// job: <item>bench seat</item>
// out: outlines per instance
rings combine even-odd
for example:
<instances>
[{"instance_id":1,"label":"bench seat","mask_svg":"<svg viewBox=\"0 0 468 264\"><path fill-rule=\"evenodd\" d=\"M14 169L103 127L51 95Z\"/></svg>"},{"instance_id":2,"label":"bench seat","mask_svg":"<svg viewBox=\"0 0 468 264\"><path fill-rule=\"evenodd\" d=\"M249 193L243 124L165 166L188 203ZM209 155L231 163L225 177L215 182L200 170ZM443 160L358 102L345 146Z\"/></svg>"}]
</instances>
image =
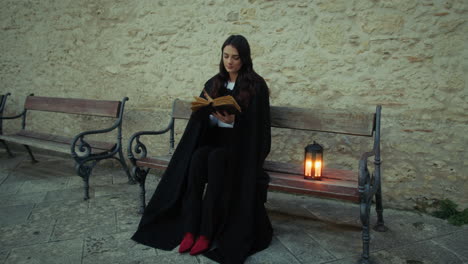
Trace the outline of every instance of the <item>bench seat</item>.
<instances>
[{"instance_id":1,"label":"bench seat","mask_svg":"<svg viewBox=\"0 0 468 264\"><path fill-rule=\"evenodd\" d=\"M324 168L324 176L321 181L312 181L304 179L302 166L279 162L270 161L266 161L264 165L265 171L269 174L270 178L269 189L284 192L309 195L340 199L355 202L359 202L359 193L357 187L357 173L348 170L344 170L329 168ZM137 160L137 166L155 169L166 169L171 157L169 155L154 157L147 157Z\"/></svg>"},{"instance_id":2,"label":"bench seat","mask_svg":"<svg viewBox=\"0 0 468 264\"><path fill-rule=\"evenodd\" d=\"M33 147L54 151L62 153L70 153L70 148L74 138L55 135L24 130L14 134L4 135L0 135L0 139L3 140L23 145L27 145ZM92 141L88 140L93 152L103 152L112 150L116 145L115 143L104 142L96 141Z\"/></svg>"}]
</instances>

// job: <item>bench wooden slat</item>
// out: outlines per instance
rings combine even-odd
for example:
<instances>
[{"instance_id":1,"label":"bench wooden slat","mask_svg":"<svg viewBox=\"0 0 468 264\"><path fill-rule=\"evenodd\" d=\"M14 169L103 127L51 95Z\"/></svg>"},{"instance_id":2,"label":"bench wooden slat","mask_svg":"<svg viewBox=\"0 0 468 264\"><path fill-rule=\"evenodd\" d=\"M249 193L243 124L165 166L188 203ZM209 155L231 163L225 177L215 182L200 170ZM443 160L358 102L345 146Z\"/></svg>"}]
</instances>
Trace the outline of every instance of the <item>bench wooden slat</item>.
<instances>
[{"instance_id":1,"label":"bench wooden slat","mask_svg":"<svg viewBox=\"0 0 468 264\"><path fill-rule=\"evenodd\" d=\"M1 139L23 145L27 145L33 147L49 150L64 153L70 153L70 146L69 144L65 144L52 141L45 141L40 139L21 136L19 135L0 135L0 139Z\"/></svg>"},{"instance_id":2,"label":"bench wooden slat","mask_svg":"<svg viewBox=\"0 0 468 264\"><path fill-rule=\"evenodd\" d=\"M120 109L121 102L119 101L94 100L88 99L60 98L49 97L31 96L27 96L25 103L25 109L32 110L56 112L68 113L73 114L79 114L99 116L112 117L118 117Z\"/></svg>"},{"instance_id":3,"label":"bench wooden slat","mask_svg":"<svg viewBox=\"0 0 468 264\"><path fill-rule=\"evenodd\" d=\"M299 175L303 175L304 171L303 164L296 164L271 161L266 160L263 167L266 171L277 172L291 174ZM357 173L348 170L344 170L329 168L324 168L323 174L323 178L330 179L355 182L357 185Z\"/></svg>"},{"instance_id":4,"label":"bench wooden slat","mask_svg":"<svg viewBox=\"0 0 468 264\"><path fill-rule=\"evenodd\" d=\"M330 179L325 179L321 181L305 180L302 176L273 172L269 172L270 180L269 189L274 190L283 191L291 193L302 194L332 198L342 199L357 202L359 201L359 193L356 184L349 182Z\"/></svg>"},{"instance_id":5,"label":"bench wooden slat","mask_svg":"<svg viewBox=\"0 0 468 264\"><path fill-rule=\"evenodd\" d=\"M170 160L171 156L169 155L165 156L163 156L148 158L144 158L137 160L137 166L142 167L144 167L156 169L166 169Z\"/></svg>"},{"instance_id":6,"label":"bench wooden slat","mask_svg":"<svg viewBox=\"0 0 468 264\"><path fill-rule=\"evenodd\" d=\"M8 135L0 135L0 139L20 144L27 145L39 148L43 148L64 153L70 153L70 147L73 139L61 136L54 135L22 130L16 134ZM91 145L92 149L100 152L105 151L111 150L115 145L114 143L103 142L97 141L86 141Z\"/></svg>"},{"instance_id":7,"label":"bench wooden slat","mask_svg":"<svg viewBox=\"0 0 468 264\"><path fill-rule=\"evenodd\" d=\"M287 107L271 106L271 126L273 127L306 130L327 132L365 136L372 136L373 131L374 117L374 113L365 114L351 113L343 111L333 110L328 109L324 110L319 110L299 108Z\"/></svg>"},{"instance_id":8,"label":"bench wooden slat","mask_svg":"<svg viewBox=\"0 0 468 264\"><path fill-rule=\"evenodd\" d=\"M22 130L16 134L20 136L34 138L46 141L50 141L65 144L71 146L73 139L68 137L54 135L52 134L48 134L30 131L24 130ZM100 141L86 140L86 141L93 149L104 150L110 150L117 144L113 143Z\"/></svg>"}]
</instances>

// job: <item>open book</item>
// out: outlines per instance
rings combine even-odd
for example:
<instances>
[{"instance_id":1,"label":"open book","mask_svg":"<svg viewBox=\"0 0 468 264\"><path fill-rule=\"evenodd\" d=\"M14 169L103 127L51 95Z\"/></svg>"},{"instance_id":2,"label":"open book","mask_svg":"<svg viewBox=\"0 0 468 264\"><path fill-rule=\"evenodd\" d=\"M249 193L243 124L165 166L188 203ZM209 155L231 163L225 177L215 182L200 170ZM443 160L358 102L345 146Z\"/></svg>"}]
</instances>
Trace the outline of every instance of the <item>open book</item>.
<instances>
[{"instance_id":1,"label":"open book","mask_svg":"<svg viewBox=\"0 0 468 264\"><path fill-rule=\"evenodd\" d=\"M233 97L231 95L218 97L213 99L205 92L206 99L199 97L193 97L196 99L191 104L192 111L197 111L202 108L208 107L210 112L215 112L217 111L223 114L223 110L229 114L237 114L241 112L241 108Z\"/></svg>"}]
</instances>

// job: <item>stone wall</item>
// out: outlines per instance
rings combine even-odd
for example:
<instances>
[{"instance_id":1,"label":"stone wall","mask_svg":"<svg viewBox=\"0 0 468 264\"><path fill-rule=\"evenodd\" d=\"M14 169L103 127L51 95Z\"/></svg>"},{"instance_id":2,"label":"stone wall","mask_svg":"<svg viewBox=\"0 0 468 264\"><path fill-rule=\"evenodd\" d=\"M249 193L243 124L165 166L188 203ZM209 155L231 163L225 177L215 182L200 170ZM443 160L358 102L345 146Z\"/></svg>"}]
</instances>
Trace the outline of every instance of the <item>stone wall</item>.
<instances>
[{"instance_id":1,"label":"stone wall","mask_svg":"<svg viewBox=\"0 0 468 264\"><path fill-rule=\"evenodd\" d=\"M26 94L33 93L44 96L75 97L121 100L124 96L129 96L124 127L124 142L134 131L161 129L167 125L171 103L175 98L189 99L198 94L204 82L216 72L220 57L220 45L229 34L244 34L248 39L252 48L255 68L267 81L271 90L271 103L275 105L344 109L348 111L374 111L376 103L383 106L382 131L383 189L386 206L405 208L424 206L437 199L450 198L464 207L468 206L467 155L468 138L467 97L468 47L468 2L464 0L322 0L309 1L211 0L206 1L164 0L141 0L137 1L107 0L1 0L0 31L1 54L0 59L0 93L12 92L7 107L7 113L20 112ZM372 145L365 140L349 137L274 130L271 159L300 162L304 146L314 140L324 144L329 166L356 168L358 156ZM39 114L39 122L31 123L32 127L70 135L79 129L72 118L57 119ZM160 151L167 150L166 138L150 140L151 147ZM184 127L181 123L178 130L179 135ZM6 132L14 130L9 125Z\"/></svg>"}]
</instances>

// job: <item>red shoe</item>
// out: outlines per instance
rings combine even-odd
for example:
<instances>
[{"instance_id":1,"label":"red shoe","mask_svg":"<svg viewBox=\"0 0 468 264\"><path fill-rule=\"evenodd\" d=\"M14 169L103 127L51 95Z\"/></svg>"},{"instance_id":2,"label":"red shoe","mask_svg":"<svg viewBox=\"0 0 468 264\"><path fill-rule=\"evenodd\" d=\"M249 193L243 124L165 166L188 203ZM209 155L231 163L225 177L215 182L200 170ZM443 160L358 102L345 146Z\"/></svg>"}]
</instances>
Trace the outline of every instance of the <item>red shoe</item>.
<instances>
[{"instance_id":1,"label":"red shoe","mask_svg":"<svg viewBox=\"0 0 468 264\"><path fill-rule=\"evenodd\" d=\"M197 240L195 244L190 251L190 255L197 255L209 249L209 246L210 242L208 238L202 235Z\"/></svg>"},{"instance_id":2,"label":"red shoe","mask_svg":"<svg viewBox=\"0 0 468 264\"><path fill-rule=\"evenodd\" d=\"M179 246L179 253L184 253L190 250L194 244L194 236L192 233L188 232L184 235L184 237L182 241Z\"/></svg>"}]
</instances>

